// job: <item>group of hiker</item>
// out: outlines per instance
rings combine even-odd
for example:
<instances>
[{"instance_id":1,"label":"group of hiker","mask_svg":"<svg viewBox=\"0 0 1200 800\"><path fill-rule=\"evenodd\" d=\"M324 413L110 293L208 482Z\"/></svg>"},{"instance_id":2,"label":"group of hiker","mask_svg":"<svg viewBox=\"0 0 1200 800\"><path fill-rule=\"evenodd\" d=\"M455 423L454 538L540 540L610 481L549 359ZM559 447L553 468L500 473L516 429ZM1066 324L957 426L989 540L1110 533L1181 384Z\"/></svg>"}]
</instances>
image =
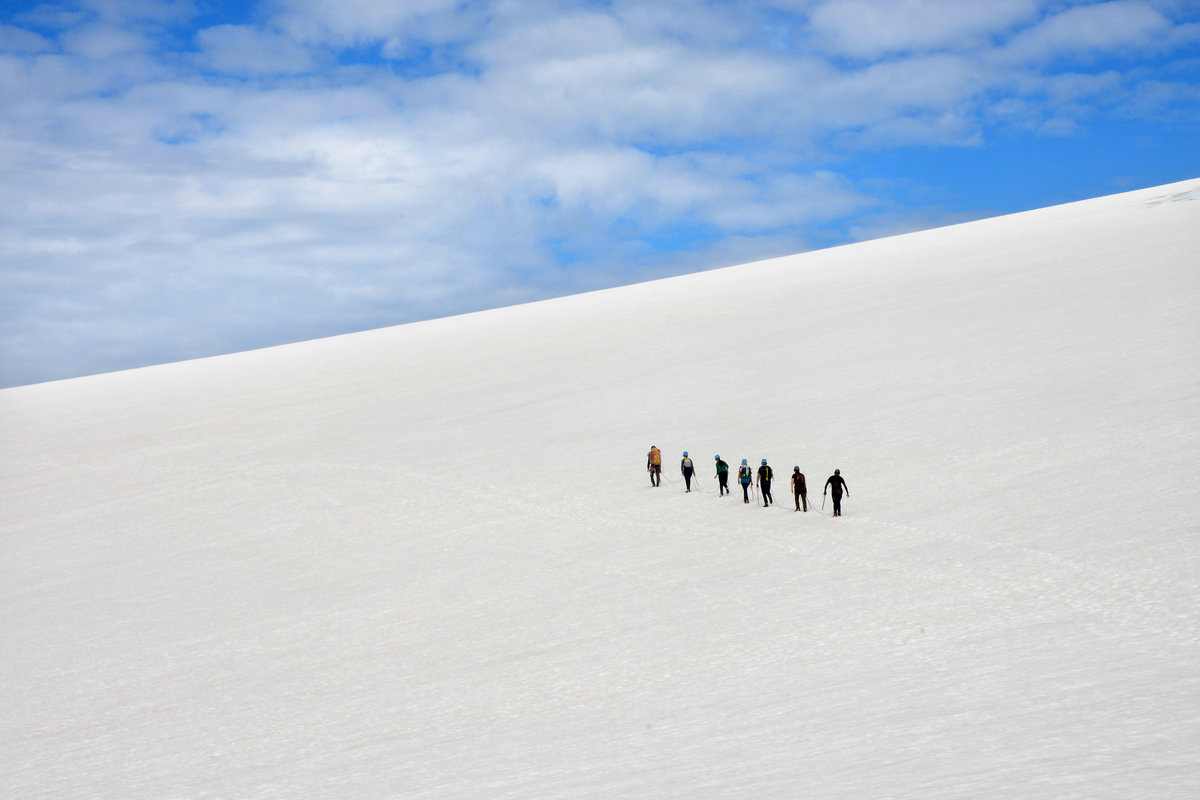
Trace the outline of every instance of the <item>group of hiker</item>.
<instances>
[{"instance_id":1,"label":"group of hiker","mask_svg":"<svg viewBox=\"0 0 1200 800\"><path fill-rule=\"evenodd\" d=\"M764 508L772 505L774 501L771 491L771 485L774 478L772 469L764 457L756 472L749 464L747 459L743 458L737 472L738 481L743 491L743 502L749 504L751 484L761 493ZM843 494L849 498L849 490L838 468L825 484L823 498L831 495L833 502L833 516L841 516L841 502ZM791 486L795 503L795 511L808 511L806 478L796 465L791 476ZM661 486L662 451L652 445L647 457L647 470L650 475L651 486ZM714 457L716 473L714 477L718 480L721 497L731 493L728 484L730 465L717 453ZM686 492L691 492L695 466L688 452L684 450L680 466Z\"/></svg>"}]
</instances>

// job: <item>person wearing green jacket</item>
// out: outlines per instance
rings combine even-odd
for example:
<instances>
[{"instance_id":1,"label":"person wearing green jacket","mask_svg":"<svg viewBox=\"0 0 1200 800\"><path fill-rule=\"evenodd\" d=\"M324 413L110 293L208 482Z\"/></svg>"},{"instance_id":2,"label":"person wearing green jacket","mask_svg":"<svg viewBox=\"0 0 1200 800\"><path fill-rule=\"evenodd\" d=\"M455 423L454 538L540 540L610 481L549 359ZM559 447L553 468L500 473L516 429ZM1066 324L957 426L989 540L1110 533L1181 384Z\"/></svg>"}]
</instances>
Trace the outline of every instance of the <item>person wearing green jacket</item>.
<instances>
[{"instance_id":1,"label":"person wearing green jacket","mask_svg":"<svg viewBox=\"0 0 1200 800\"><path fill-rule=\"evenodd\" d=\"M716 477L719 481L720 495L722 496L729 493L728 482L729 465L718 455L715 456L716 464Z\"/></svg>"}]
</instances>

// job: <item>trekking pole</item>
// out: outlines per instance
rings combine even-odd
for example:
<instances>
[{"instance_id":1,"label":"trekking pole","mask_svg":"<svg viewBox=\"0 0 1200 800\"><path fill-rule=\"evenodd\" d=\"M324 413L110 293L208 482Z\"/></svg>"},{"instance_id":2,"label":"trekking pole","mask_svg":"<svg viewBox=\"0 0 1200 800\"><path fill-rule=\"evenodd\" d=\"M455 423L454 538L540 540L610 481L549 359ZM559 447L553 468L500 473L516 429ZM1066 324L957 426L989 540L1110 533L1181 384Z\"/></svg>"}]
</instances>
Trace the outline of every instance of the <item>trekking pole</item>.
<instances>
[{"instance_id":1,"label":"trekking pole","mask_svg":"<svg viewBox=\"0 0 1200 800\"><path fill-rule=\"evenodd\" d=\"M822 506L821 510L824 511L825 507L825 503L826 495L823 494L823 497Z\"/></svg>"}]
</instances>

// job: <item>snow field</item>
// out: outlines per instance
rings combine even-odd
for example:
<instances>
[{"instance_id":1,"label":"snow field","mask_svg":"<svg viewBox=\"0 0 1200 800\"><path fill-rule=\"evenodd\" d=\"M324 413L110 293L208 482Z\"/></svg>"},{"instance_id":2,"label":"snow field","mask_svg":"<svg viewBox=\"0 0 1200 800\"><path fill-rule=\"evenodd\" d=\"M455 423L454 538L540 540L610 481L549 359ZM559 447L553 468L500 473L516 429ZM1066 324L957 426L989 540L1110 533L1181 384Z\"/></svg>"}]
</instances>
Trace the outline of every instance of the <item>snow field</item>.
<instances>
[{"instance_id":1,"label":"snow field","mask_svg":"<svg viewBox=\"0 0 1200 800\"><path fill-rule=\"evenodd\" d=\"M1200 794L1197 499L1193 470L1200 460L1200 210L1194 182L631 287L263 351L0 392L3 657L0 661L0 795L28 798L465 797L1190 798ZM767 457L776 471L776 509L716 496L711 457L718 452L732 465ZM843 519L792 512L787 480L794 464L807 474L811 504L836 466L851 487ZM696 460L701 491L684 495L676 466L685 448ZM644 454L653 442L664 451L664 486L649 487Z\"/></svg>"}]
</instances>

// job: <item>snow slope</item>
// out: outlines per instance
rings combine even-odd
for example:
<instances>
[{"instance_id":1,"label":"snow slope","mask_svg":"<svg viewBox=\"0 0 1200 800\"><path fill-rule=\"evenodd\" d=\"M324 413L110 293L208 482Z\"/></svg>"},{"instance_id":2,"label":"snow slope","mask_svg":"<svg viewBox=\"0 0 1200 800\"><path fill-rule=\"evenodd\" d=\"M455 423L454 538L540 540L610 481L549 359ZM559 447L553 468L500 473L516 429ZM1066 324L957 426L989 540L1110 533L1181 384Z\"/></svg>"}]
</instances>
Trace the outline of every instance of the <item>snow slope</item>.
<instances>
[{"instance_id":1,"label":"snow slope","mask_svg":"<svg viewBox=\"0 0 1200 800\"><path fill-rule=\"evenodd\" d=\"M11 798L1194 798L1200 796L1200 494L1200 180L665 281L304 344L0 392L0 710L0 796ZM781 480L772 509L717 496L710 466L716 452L731 462L769 458ZM794 464L806 472L818 511L823 480L839 466L851 490L843 518L793 512L785 481ZM684 494L676 466L684 448L697 457L703 491ZM665 450L667 483L650 488L643 455L653 442Z\"/></svg>"}]
</instances>

